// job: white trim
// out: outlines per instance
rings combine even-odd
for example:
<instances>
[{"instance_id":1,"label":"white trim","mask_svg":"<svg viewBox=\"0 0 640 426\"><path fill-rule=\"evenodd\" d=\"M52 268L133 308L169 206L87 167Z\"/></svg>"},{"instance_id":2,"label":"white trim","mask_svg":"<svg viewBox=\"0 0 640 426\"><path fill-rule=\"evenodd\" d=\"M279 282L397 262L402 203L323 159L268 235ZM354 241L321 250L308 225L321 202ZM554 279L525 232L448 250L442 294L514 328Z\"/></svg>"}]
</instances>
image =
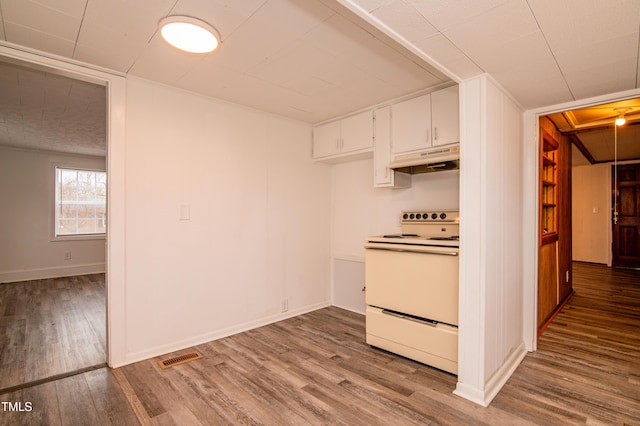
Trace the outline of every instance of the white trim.
<instances>
[{"instance_id":1,"label":"white trim","mask_svg":"<svg viewBox=\"0 0 640 426\"><path fill-rule=\"evenodd\" d=\"M509 356L501 366L494 374L486 384L484 389L481 390L463 383L458 382L456 388L453 392L456 395L469 400L482 406L487 407L502 388L523 360L527 353L523 342L509 355Z\"/></svg>"},{"instance_id":2,"label":"white trim","mask_svg":"<svg viewBox=\"0 0 640 426\"><path fill-rule=\"evenodd\" d=\"M132 363L156 357L165 354L206 343L257 328L310 312L333 305L328 301L326 301L289 311L285 313L280 313L233 326L213 332L203 334L167 344L144 350L128 354L122 364L117 364L111 366L115 368Z\"/></svg>"},{"instance_id":3,"label":"white trim","mask_svg":"<svg viewBox=\"0 0 640 426\"><path fill-rule=\"evenodd\" d=\"M523 266L523 311L523 335L527 351L535 351L537 347L537 317L538 247L538 168L539 130L538 125L539 117L553 113L623 100L640 96L640 89L627 90L629 91L620 92L528 110L524 114L523 137Z\"/></svg>"},{"instance_id":4,"label":"white trim","mask_svg":"<svg viewBox=\"0 0 640 426\"><path fill-rule=\"evenodd\" d=\"M90 264L67 266L58 266L20 270L4 271L0 272L0 283L7 283L65 277L101 273L105 273L105 263L94 263Z\"/></svg>"},{"instance_id":5,"label":"white trim","mask_svg":"<svg viewBox=\"0 0 640 426\"><path fill-rule=\"evenodd\" d=\"M23 63L65 76L106 86L107 96L107 159L108 187L107 204L109 223L107 234L106 277L107 299L107 361L110 366L122 364L125 357L126 326L125 309L125 223L124 219L125 179L125 128L126 82L124 74L83 63L67 58L56 56L17 45L0 41L0 58L5 61Z\"/></svg>"}]
</instances>

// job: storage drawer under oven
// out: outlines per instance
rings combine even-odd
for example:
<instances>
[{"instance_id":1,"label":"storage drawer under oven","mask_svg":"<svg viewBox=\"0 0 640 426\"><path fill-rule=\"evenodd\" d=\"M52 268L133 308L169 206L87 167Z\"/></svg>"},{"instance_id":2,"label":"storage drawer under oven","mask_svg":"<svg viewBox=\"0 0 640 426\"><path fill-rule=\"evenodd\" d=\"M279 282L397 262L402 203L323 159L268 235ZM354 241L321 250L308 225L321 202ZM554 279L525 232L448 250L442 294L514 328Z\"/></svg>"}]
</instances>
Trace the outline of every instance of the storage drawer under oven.
<instances>
[{"instance_id":1,"label":"storage drawer under oven","mask_svg":"<svg viewBox=\"0 0 640 426\"><path fill-rule=\"evenodd\" d=\"M443 247L421 248L417 251L406 250L398 251L399 245L369 243L365 250L365 266L366 304L458 326L458 287L459 267L458 248Z\"/></svg>"},{"instance_id":2,"label":"storage drawer under oven","mask_svg":"<svg viewBox=\"0 0 640 426\"><path fill-rule=\"evenodd\" d=\"M368 344L452 373L457 375L458 365L458 328L442 324L432 324L405 318L390 314L379 308L368 306L366 313L366 340Z\"/></svg>"}]
</instances>

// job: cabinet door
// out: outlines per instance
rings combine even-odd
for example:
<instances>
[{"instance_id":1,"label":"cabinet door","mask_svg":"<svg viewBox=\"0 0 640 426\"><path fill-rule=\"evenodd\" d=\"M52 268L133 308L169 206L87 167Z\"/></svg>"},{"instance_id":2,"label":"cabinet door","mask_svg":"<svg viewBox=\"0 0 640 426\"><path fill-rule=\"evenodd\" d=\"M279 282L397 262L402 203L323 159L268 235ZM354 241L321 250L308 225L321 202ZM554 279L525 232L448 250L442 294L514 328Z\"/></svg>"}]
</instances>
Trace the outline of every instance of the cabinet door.
<instances>
[{"instance_id":1,"label":"cabinet door","mask_svg":"<svg viewBox=\"0 0 640 426\"><path fill-rule=\"evenodd\" d=\"M376 111L375 122L375 135L374 158L374 186L385 186L392 185L392 172L388 167L391 161L391 107L387 106Z\"/></svg>"},{"instance_id":2,"label":"cabinet door","mask_svg":"<svg viewBox=\"0 0 640 426\"><path fill-rule=\"evenodd\" d=\"M332 155L339 153L340 143L340 121L336 121L314 127L313 134L313 158L319 158Z\"/></svg>"},{"instance_id":3,"label":"cabinet door","mask_svg":"<svg viewBox=\"0 0 640 426\"><path fill-rule=\"evenodd\" d=\"M431 146L431 99L430 95L424 95L392 105L392 152L395 154L423 149Z\"/></svg>"},{"instance_id":4,"label":"cabinet door","mask_svg":"<svg viewBox=\"0 0 640 426\"><path fill-rule=\"evenodd\" d=\"M373 111L365 111L365 112L348 117L341 120L341 152L350 152L374 147L373 146Z\"/></svg>"},{"instance_id":5,"label":"cabinet door","mask_svg":"<svg viewBox=\"0 0 640 426\"><path fill-rule=\"evenodd\" d=\"M437 146L451 144L459 142L459 103L458 86L451 87L431 93L432 123L432 145Z\"/></svg>"}]
</instances>

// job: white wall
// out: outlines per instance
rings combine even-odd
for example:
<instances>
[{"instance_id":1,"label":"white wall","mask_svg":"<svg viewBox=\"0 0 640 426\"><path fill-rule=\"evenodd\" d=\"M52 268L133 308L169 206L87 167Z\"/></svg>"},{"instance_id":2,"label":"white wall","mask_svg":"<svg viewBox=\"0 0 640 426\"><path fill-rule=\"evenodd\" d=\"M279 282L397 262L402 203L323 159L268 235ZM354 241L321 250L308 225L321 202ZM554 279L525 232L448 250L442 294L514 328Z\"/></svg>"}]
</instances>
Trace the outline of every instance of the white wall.
<instances>
[{"instance_id":1,"label":"white wall","mask_svg":"<svg viewBox=\"0 0 640 426\"><path fill-rule=\"evenodd\" d=\"M461 226L459 330L459 367L458 382L455 393L483 405L488 405L515 369L526 353L523 339L522 237L523 230L522 187L522 111L506 92L487 76L482 76L461 83Z\"/></svg>"},{"instance_id":2,"label":"white wall","mask_svg":"<svg viewBox=\"0 0 640 426\"><path fill-rule=\"evenodd\" d=\"M401 211L409 209L426 209L457 210L459 206L459 171L452 171L413 175L411 188L401 189L373 188L373 160L367 159L333 165L333 184L332 197L333 201L332 218L333 299L335 305L358 312L364 313L366 307L362 290L364 284L364 245L366 237L399 232Z\"/></svg>"},{"instance_id":3,"label":"white wall","mask_svg":"<svg viewBox=\"0 0 640 426\"><path fill-rule=\"evenodd\" d=\"M0 282L9 282L103 272L105 268L105 239L74 241L52 241L53 233L54 171L55 165L100 170L105 170L105 158L62 154L31 150L24 150L0 146L0 242ZM65 251L71 251L71 260L65 260Z\"/></svg>"},{"instance_id":4,"label":"white wall","mask_svg":"<svg viewBox=\"0 0 640 426\"><path fill-rule=\"evenodd\" d=\"M572 168L572 242L573 260L594 263L611 264L611 164L598 164L592 165L577 166Z\"/></svg>"},{"instance_id":5,"label":"white wall","mask_svg":"<svg viewBox=\"0 0 640 426\"><path fill-rule=\"evenodd\" d=\"M311 163L311 129L308 125L139 79L129 77L127 81L126 218L126 360L130 362L209 340L330 304L330 167ZM181 205L190 206L190 220L179 220ZM281 314L281 302L287 299L289 312Z\"/></svg>"}]
</instances>

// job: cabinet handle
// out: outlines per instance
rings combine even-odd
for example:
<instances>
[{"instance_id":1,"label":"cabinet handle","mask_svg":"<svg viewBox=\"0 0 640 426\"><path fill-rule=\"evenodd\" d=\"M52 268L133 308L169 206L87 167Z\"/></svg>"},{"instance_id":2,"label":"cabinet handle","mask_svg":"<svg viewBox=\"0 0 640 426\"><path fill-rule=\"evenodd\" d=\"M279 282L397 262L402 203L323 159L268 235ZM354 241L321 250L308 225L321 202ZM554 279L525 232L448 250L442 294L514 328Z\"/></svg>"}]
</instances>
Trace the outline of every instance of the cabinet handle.
<instances>
[{"instance_id":1,"label":"cabinet handle","mask_svg":"<svg viewBox=\"0 0 640 426\"><path fill-rule=\"evenodd\" d=\"M433 128L433 138L434 142L437 141L437 128Z\"/></svg>"}]
</instances>

